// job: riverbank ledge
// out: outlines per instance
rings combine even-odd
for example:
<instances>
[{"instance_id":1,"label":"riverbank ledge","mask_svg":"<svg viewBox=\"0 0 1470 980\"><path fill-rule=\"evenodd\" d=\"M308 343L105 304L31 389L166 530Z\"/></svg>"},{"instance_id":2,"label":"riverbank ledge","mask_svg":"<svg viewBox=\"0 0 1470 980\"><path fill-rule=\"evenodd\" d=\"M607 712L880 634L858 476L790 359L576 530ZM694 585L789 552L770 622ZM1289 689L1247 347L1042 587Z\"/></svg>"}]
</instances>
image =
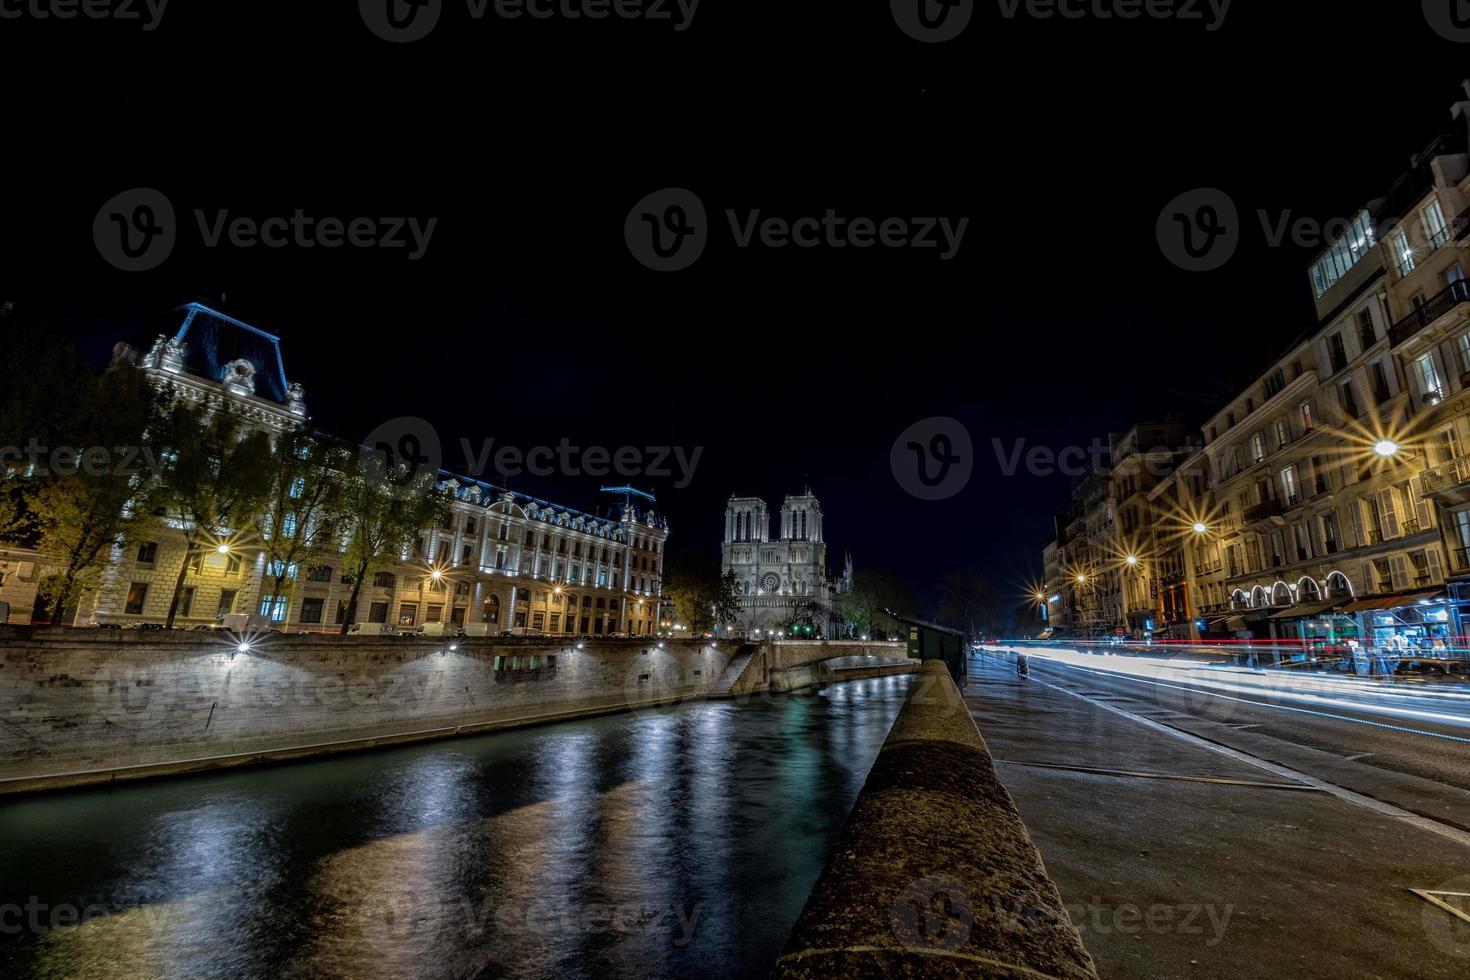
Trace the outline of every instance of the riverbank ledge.
<instances>
[{"instance_id":1,"label":"riverbank ledge","mask_svg":"<svg viewBox=\"0 0 1470 980\"><path fill-rule=\"evenodd\" d=\"M1011 799L998 777L986 744L942 662L927 662L916 676L910 695L874 764L840 838L791 935L772 975L780 980L882 977L1097 978L1095 967Z\"/></svg>"}]
</instances>

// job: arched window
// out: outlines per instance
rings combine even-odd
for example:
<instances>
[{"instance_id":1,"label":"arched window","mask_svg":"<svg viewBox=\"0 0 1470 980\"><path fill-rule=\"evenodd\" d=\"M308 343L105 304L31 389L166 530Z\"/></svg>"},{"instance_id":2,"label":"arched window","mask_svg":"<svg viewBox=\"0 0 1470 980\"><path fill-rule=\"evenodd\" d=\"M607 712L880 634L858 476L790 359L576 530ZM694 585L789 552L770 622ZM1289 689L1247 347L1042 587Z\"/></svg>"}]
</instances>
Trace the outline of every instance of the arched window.
<instances>
[{"instance_id":1,"label":"arched window","mask_svg":"<svg viewBox=\"0 0 1470 980\"><path fill-rule=\"evenodd\" d=\"M1317 582L1309 576L1301 579L1297 586L1297 593L1300 602L1321 601L1321 590Z\"/></svg>"},{"instance_id":2,"label":"arched window","mask_svg":"<svg viewBox=\"0 0 1470 980\"><path fill-rule=\"evenodd\" d=\"M482 613L482 622L489 624L498 624L500 616L500 601L498 596L492 595L484 601Z\"/></svg>"},{"instance_id":3,"label":"arched window","mask_svg":"<svg viewBox=\"0 0 1470 980\"><path fill-rule=\"evenodd\" d=\"M1265 588L1261 586L1257 586L1252 589L1250 596L1250 606L1259 608L1269 605L1268 594Z\"/></svg>"},{"instance_id":4,"label":"arched window","mask_svg":"<svg viewBox=\"0 0 1470 980\"><path fill-rule=\"evenodd\" d=\"M374 586L378 588L394 588L396 584L396 577L393 572L381 571L375 574L374 579Z\"/></svg>"},{"instance_id":5,"label":"arched window","mask_svg":"<svg viewBox=\"0 0 1470 980\"><path fill-rule=\"evenodd\" d=\"M1274 606L1284 606L1291 605L1293 601L1293 597L1290 588L1286 583L1278 581L1273 587L1271 604Z\"/></svg>"},{"instance_id":6,"label":"arched window","mask_svg":"<svg viewBox=\"0 0 1470 980\"><path fill-rule=\"evenodd\" d=\"M1326 578L1326 592L1329 599L1351 598L1353 595L1351 583L1343 573L1334 571Z\"/></svg>"}]
</instances>

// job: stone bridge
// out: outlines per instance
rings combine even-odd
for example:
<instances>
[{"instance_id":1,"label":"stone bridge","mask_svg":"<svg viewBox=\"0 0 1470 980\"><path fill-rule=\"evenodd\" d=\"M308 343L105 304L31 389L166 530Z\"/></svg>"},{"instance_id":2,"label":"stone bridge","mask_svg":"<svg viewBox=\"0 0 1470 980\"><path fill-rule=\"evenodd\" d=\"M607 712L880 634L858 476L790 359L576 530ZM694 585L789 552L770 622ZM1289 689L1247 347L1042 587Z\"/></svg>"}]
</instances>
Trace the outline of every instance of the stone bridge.
<instances>
[{"instance_id":1,"label":"stone bridge","mask_svg":"<svg viewBox=\"0 0 1470 980\"><path fill-rule=\"evenodd\" d=\"M909 659L906 644L900 641L845 641L778 640L745 643L738 649L722 675L710 689L711 696L738 696L761 691L788 691L830 680L903 672L917 667L917 663Z\"/></svg>"}]
</instances>

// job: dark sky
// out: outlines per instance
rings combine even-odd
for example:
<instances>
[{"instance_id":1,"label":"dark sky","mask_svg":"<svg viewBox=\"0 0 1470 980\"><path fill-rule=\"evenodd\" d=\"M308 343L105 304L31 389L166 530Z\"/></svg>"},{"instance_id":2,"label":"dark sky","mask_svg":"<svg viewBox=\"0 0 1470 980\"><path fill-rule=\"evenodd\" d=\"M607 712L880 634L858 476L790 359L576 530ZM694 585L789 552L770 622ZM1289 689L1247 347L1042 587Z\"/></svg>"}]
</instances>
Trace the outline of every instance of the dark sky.
<instances>
[{"instance_id":1,"label":"dark sky","mask_svg":"<svg viewBox=\"0 0 1470 980\"><path fill-rule=\"evenodd\" d=\"M404 414L432 420L457 467L459 442L704 447L690 486L645 478L674 524L676 548L716 548L731 492L779 498L809 483L825 503L829 541L862 564L898 570L923 594L946 569L976 569L1018 587L1035 569L1069 480L1002 475L991 440L1063 448L1172 409L1200 422L1222 395L1312 323L1306 251L1267 245L1256 211L1323 219L1344 215L1383 190L1449 117L1470 47L1440 38L1416 3L1341 4L1238 0L1217 32L1197 22L1006 19L988 2L956 41L922 45L899 31L886 4L704 1L684 32L666 22L473 19L452 0L426 40L390 45L367 31L355 3L172 2L154 31L123 21L0 20L5 196L0 218L0 295L49 316L100 358L153 314L194 298L228 296L224 309L282 335L288 375L304 384L317 422L352 435ZM735 248L724 210L780 215L970 218L958 256L941 262L934 250ZM437 217L426 256L409 262L403 250L203 247L193 210L263 218L302 210L315 217ZM1227 190L1246 222L1239 254L1217 273L1184 273L1161 255L1154 224L1166 201L1201 185ZM710 211L710 247L689 270L658 274L635 262L623 240L624 217L643 195L673 185L695 191ZM109 266L93 243L92 221L109 197L136 186L162 190L180 217L179 244L159 268L130 274ZM979 456L965 492L928 504L903 491L890 469L889 448L906 426L939 414L962 420ZM516 488L576 505L595 505L596 479L515 479Z\"/></svg>"}]
</instances>

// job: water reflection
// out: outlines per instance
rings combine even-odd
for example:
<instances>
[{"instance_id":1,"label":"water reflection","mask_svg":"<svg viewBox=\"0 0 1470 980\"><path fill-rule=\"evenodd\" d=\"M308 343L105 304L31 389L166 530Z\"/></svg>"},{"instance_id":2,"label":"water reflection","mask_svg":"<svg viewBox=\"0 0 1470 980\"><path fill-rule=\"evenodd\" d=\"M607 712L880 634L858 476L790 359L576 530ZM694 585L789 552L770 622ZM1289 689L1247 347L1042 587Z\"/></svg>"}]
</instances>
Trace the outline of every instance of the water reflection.
<instances>
[{"instance_id":1,"label":"water reflection","mask_svg":"<svg viewBox=\"0 0 1470 980\"><path fill-rule=\"evenodd\" d=\"M715 702L305 764L0 804L0 976L71 977L689 977L766 976L906 695L908 678L876 678L740 706Z\"/></svg>"}]
</instances>

